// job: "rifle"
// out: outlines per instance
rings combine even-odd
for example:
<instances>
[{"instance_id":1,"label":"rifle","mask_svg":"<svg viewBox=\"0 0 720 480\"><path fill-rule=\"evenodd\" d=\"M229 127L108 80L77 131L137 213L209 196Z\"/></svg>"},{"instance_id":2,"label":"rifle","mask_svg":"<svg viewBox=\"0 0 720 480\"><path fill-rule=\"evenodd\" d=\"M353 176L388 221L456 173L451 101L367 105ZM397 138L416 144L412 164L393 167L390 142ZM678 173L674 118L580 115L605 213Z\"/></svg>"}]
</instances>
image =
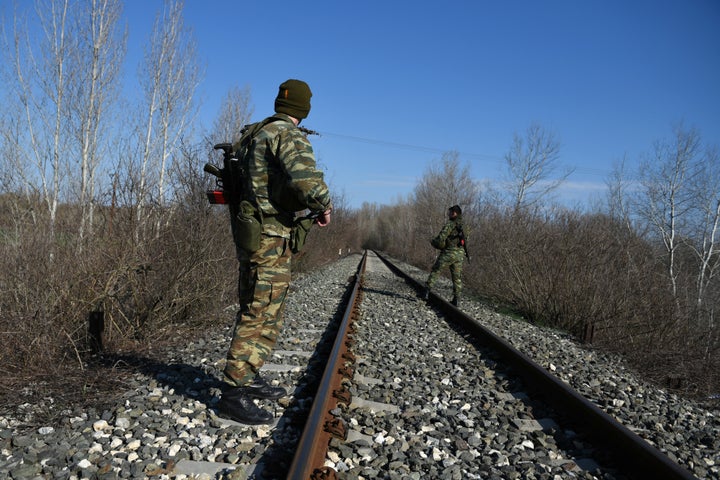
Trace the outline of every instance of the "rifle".
<instances>
[{"instance_id":1,"label":"rifle","mask_svg":"<svg viewBox=\"0 0 720 480\"><path fill-rule=\"evenodd\" d=\"M211 163L204 164L204 171L213 175L216 177L216 188L210 189L206 192L208 199L211 204L226 204L230 203L234 194L233 181L232 183L231 172L239 168L238 160L235 155L231 143L220 143L213 146L214 150L223 150L223 167L221 168Z\"/></svg>"},{"instance_id":2,"label":"rifle","mask_svg":"<svg viewBox=\"0 0 720 480\"><path fill-rule=\"evenodd\" d=\"M297 128L307 136L308 135L316 135L320 136L320 133L318 132L302 126L298 126Z\"/></svg>"},{"instance_id":3,"label":"rifle","mask_svg":"<svg viewBox=\"0 0 720 480\"><path fill-rule=\"evenodd\" d=\"M459 246L462 246L466 257L468 261L469 264L470 262L470 257L467 249L466 240L464 232L462 228L460 228L459 231Z\"/></svg>"},{"instance_id":4,"label":"rifle","mask_svg":"<svg viewBox=\"0 0 720 480\"><path fill-rule=\"evenodd\" d=\"M204 171L213 175L216 177L216 188L207 190L206 194L211 204L227 204L239 202L242 187L240 179L244 178L244 173L241 167L237 152L233 151L233 143L220 143L213 146L214 150L223 150L223 167L221 168L211 163L206 163L204 167ZM241 130L240 149L242 153L248 145L252 138L261 128L275 119L275 117L270 117L264 121L253 124L244 126ZM303 127L296 127L306 135L320 135L319 132ZM248 132L247 137L244 133Z\"/></svg>"}]
</instances>

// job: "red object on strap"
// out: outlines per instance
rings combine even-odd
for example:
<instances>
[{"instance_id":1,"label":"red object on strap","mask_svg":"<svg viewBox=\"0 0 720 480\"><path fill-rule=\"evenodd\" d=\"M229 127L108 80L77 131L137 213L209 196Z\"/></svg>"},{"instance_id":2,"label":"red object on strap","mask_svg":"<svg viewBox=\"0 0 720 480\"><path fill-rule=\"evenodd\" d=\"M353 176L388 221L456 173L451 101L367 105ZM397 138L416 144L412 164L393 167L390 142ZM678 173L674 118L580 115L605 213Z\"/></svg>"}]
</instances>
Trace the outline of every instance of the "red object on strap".
<instances>
[{"instance_id":1,"label":"red object on strap","mask_svg":"<svg viewBox=\"0 0 720 480\"><path fill-rule=\"evenodd\" d=\"M225 204L227 203L225 199L224 192L221 190L209 190L206 192L209 202L212 204Z\"/></svg>"}]
</instances>

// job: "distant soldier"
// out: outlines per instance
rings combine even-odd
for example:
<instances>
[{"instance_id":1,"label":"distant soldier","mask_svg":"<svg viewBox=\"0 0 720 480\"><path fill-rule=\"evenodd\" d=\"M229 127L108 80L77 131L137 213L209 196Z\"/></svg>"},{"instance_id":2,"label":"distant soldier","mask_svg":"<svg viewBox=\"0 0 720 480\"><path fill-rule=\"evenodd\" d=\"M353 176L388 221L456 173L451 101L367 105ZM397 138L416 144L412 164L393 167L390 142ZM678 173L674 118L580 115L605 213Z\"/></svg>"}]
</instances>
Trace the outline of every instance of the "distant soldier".
<instances>
[{"instance_id":1,"label":"distant soldier","mask_svg":"<svg viewBox=\"0 0 720 480\"><path fill-rule=\"evenodd\" d=\"M462 211L459 205L454 205L448 209L448 214L449 220L442 228L439 234L431 240L431 245L441 251L433 266L426 283L426 288L423 293L423 298L427 300L429 297L429 293L436 280L440 270L448 266L450 271L453 285L453 296L451 302L453 305L458 306L459 297L462 290L462 275L463 257L467 255L466 244L465 246L466 236L463 228L462 215Z\"/></svg>"},{"instance_id":2,"label":"distant soldier","mask_svg":"<svg viewBox=\"0 0 720 480\"><path fill-rule=\"evenodd\" d=\"M276 114L264 120L261 127L253 137L246 157L250 159L247 168L249 177L244 199L261 213L262 223L259 245L249 249L240 210L237 205L230 205L232 229L239 263L239 295L240 305L223 375L225 385L218 408L220 413L239 422L249 424L267 424L272 422L273 414L255 405L253 399L277 399L287 394L284 388L272 386L260 376L259 371L275 344L283 324L282 313L291 278L291 234L296 212L307 209L315 216L315 223L322 227L329 224L332 207L330 195L322 173L317 169L312 146L297 124L309 114L311 93L309 86L303 81L290 79L280 85L275 104Z\"/></svg>"}]
</instances>

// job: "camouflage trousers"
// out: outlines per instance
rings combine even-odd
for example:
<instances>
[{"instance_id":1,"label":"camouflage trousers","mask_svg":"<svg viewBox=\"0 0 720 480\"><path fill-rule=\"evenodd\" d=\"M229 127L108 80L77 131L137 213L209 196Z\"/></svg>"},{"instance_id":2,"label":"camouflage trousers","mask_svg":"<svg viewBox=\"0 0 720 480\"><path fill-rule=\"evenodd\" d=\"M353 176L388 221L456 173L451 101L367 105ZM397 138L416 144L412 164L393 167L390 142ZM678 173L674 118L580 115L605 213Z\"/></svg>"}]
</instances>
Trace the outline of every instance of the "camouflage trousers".
<instances>
[{"instance_id":1,"label":"camouflage trousers","mask_svg":"<svg viewBox=\"0 0 720 480\"><path fill-rule=\"evenodd\" d=\"M441 269L448 267L450 272L453 285L453 292L454 296L459 297L462 290L462 269L464 258L464 251L459 248L449 248L441 251L433 266L426 283L428 288L431 289L437 278Z\"/></svg>"},{"instance_id":2,"label":"camouflage trousers","mask_svg":"<svg viewBox=\"0 0 720 480\"><path fill-rule=\"evenodd\" d=\"M276 342L283 324L282 314L291 278L291 254L287 239L281 237L262 235L260 250L251 253L241 249L237 249L239 265L239 298L241 308L237 315L232 339L227 355L227 362L223 373L224 381L233 386L242 386L250 384L272 350Z\"/></svg>"}]
</instances>

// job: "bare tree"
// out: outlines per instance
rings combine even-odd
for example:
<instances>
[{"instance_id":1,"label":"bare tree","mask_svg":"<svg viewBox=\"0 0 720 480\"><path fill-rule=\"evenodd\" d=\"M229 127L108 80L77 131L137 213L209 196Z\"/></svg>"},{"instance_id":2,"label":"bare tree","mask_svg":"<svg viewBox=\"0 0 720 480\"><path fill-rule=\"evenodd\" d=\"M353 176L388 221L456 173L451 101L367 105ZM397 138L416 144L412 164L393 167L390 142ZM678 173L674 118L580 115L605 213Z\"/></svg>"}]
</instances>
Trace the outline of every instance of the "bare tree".
<instances>
[{"instance_id":1,"label":"bare tree","mask_svg":"<svg viewBox=\"0 0 720 480\"><path fill-rule=\"evenodd\" d=\"M700 143L699 134L694 130L685 130L680 126L674 129L674 137L671 142L655 142L652 157L643 161L640 168L641 182L643 186L643 194L639 208L639 213L647 222L655 227L666 251L666 267L673 296L679 309L677 252L681 244L681 231L685 230L693 208L693 202L698 201L692 187L699 172L697 155Z\"/></svg>"},{"instance_id":2,"label":"bare tree","mask_svg":"<svg viewBox=\"0 0 720 480\"><path fill-rule=\"evenodd\" d=\"M58 207L67 171L65 163L69 153L69 107L68 88L75 80L76 72L70 66L70 54L76 47L77 35L72 31L69 20L71 5L70 0L60 1L36 1L35 8L42 35L36 36L30 34L25 20L24 26L15 16L12 48L12 88L17 100L15 105L22 114L13 119L19 122L22 117L22 133L9 140L17 142L16 149L20 155L16 161L33 163L34 171L26 167L25 163L17 165L17 171L24 177L28 199L35 191L47 207L50 235L54 234Z\"/></svg>"},{"instance_id":3,"label":"bare tree","mask_svg":"<svg viewBox=\"0 0 720 480\"><path fill-rule=\"evenodd\" d=\"M145 113L141 128L141 148L136 189L136 241L142 237L141 232L147 227L150 216L146 209L154 197L157 204L162 207L165 203L166 189L166 176L168 164L182 138L186 134L196 112L193 96L201 75L197 64L195 43L192 35L184 26L182 14L183 4L182 0L166 0L154 26L149 49L146 54L141 74L141 84L145 95L143 107ZM160 215L156 221L156 236L159 232L160 221ZM169 221L170 213L164 212L165 221Z\"/></svg>"},{"instance_id":4,"label":"bare tree","mask_svg":"<svg viewBox=\"0 0 720 480\"><path fill-rule=\"evenodd\" d=\"M254 110L251 104L251 95L250 88L246 86L243 90L234 85L226 94L221 104L221 108L218 116L213 123L212 131L210 133L210 143L214 144L224 142L236 143L239 140L242 127L250 122Z\"/></svg>"},{"instance_id":5,"label":"bare tree","mask_svg":"<svg viewBox=\"0 0 720 480\"><path fill-rule=\"evenodd\" d=\"M444 154L439 162L430 165L414 189L415 204L424 217L434 224L442 224L447 208L455 204L466 207L474 204L477 192L477 186L471 177L468 165L461 166L458 152L452 151Z\"/></svg>"},{"instance_id":6,"label":"bare tree","mask_svg":"<svg viewBox=\"0 0 720 480\"><path fill-rule=\"evenodd\" d=\"M707 289L720 270L720 255L718 251L720 240L720 160L717 147L707 149L699 159L698 169L699 173L694 177L695 181L692 187L697 203L697 214L690 220L693 224L693 230L691 247L698 261L698 271L696 279L697 296L696 301L698 309L702 309Z\"/></svg>"},{"instance_id":7,"label":"bare tree","mask_svg":"<svg viewBox=\"0 0 720 480\"><path fill-rule=\"evenodd\" d=\"M606 181L607 189L607 204L610 216L625 226L628 231L633 231L633 226L631 220L630 204L629 203L630 187L626 172L626 158L624 157L621 162L615 164L611 173Z\"/></svg>"},{"instance_id":8,"label":"bare tree","mask_svg":"<svg viewBox=\"0 0 720 480\"><path fill-rule=\"evenodd\" d=\"M522 208L530 208L537 207L542 199L558 188L567 177L572 173L572 169L565 170L558 178L553 178L557 171L557 164L560 154L560 142L553 133L545 129L538 124L532 124L528 127L524 138L515 133L510 151L504 156L508 169L509 191L514 212Z\"/></svg>"},{"instance_id":9,"label":"bare tree","mask_svg":"<svg viewBox=\"0 0 720 480\"><path fill-rule=\"evenodd\" d=\"M79 230L80 239L84 238L87 229L88 233L92 233L98 167L105 156L102 151L109 118L110 108L116 94L120 68L125 54L125 36L118 30L122 7L120 0L90 0L78 20L80 40L79 48L74 52L74 63L77 67L79 78L72 92L73 98L70 104L76 124L75 129L79 152L79 200L81 211Z\"/></svg>"}]
</instances>

